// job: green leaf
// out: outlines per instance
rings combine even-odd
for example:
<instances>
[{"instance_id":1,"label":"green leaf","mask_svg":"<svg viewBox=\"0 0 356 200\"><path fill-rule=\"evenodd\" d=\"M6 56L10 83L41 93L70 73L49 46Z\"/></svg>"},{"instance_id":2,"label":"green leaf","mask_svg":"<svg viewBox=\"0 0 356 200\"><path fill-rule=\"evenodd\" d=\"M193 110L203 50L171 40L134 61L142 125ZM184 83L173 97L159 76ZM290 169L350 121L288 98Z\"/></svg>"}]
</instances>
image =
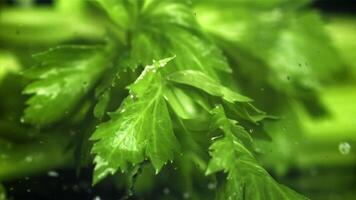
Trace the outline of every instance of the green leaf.
<instances>
[{"instance_id":1,"label":"green leaf","mask_svg":"<svg viewBox=\"0 0 356 200\"><path fill-rule=\"evenodd\" d=\"M66 13L65 17L63 17L63 13L55 11L52 9L46 8L15 9L7 7L6 9L1 9L0 32L0 42L7 44L21 45L28 44L34 45L45 44L56 44L65 41L78 38L97 40L101 41L105 33L103 27L97 27L101 25L93 20L87 20L87 18L79 17L76 16L72 13Z\"/></svg>"},{"instance_id":2,"label":"green leaf","mask_svg":"<svg viewBox=\"0 0 356 200\"><path fill-rule=\"evenodd\" d=\"M117 37L121 39L123 43L130 47L128 66L135 67L142 64L145 65L151 62L151 60L176 55L176 59L172 61L175 66L170 69L170 72L180 70L191 69L198 70L207 74L215 79L219 79L218 71L227 72L231 72L225 57L222 53L205 34L201 30L196 22L194 14L188 4L171 0L134 1L120 0L122 1L102 0L98 0L99 3L120 28L120 33L117 33Z\"/></svg>"},{"instance_id":3,"label":"green leaf","mask_svg":"<svg viewBox=\"0 0 356 200\"><path fill-rule=\"evenodd\" d=\"M168 80L187 85L200 89L206 92L211 95L223 98L225 100L228 102L232 103L239 102L249 102L253 101L249 98L239 94L233 91L228 88L223 86L219 83L205 74L199 71L189 70L185 70L183 71L179 71L168 76Z\"/></svg>"},{"instance_id":4,"label":"green leaf","mask_svg":"<svg viewBox=\"0 0 356 200\"><path fill-rule=\"evenodd\" d=\"M44 125L58 121L74 109L74 108L93 86L106 68L108 58L110 56L106 49L102 47L92 46L61 46L35 56L39 64L25 73L26 76L36 80L27 86L24 91L25 94L34 94L27 102L28 106L25 111L24 120L33 124Z\"/></svg>"},{"instance_id":5,"label":"green leaf","mask_svg":"<svg viewBox=\"0 0 356 200\"><path fill-rule=\"evenodd\" d=\"M340 72L341 63L339 58L324 30L322 21L317 13L309 11L298 11L304 3L288 3L282 0L272 1L266 1L266 4L270 3L272 8L252 5L256 2L251 3L237 0L235 1L212 1L208 3L196 6L198 20L204 29L208 31L215 36L217 42L237 65L235 65L241 76L251 77L250 81L260 83L261 87L270 86L280 93L298 97L312 95L316 95L316 90L319 86L319 80L329 80L335 73ZM257 64L252 62L257 59Z\"/></svg>"},{"instance_id":6,"label":"green leaf","mask_svg":"<svg viewBox=\"0 0 356 200\"><path fill-rule=\"evenodd\" d=\"M178 116L183 119L191 119L197 117L198 112L193 98L183 90L177 87L169 86L168 85L166 91L165 89L165 94L164 94L167 101L171 107Z\"/></svg>"},{"instance_id":7,"label":"green leaf","mask_svg":"<svg viewBox=\"0 0 356 200\"><path fill-rule=\"evenodd\" d=\"M155 63L151 65L146 66L143 72L133 84L129 86L130 96L125 99L118 111L112 114L110 121L100 125L90 139L95 141L92 151L96 155L94 160L96 164L94 172L94 184L98 182L109 174L113 174L119 169L126 171L131 164L134 165L144 161L145 159L149 159L158 173L164 164L168 161L173 159L173 155L179 146L178 142L174 134L167 106L164 97L165 83L161 73L162 68L173 58L169 58Z\"/></svg>"},{"instance_id":8,"label":"green leaf","mask_svg":"<svg viewBox=\"0 0 356 200\"><path fill-rule=\"evenodd\" d=\"M213 130L220 129L224 134L223 138L217 139L214 141L210 148L211 159L207 168L206 174L209 175L221 171L227 173L227 181L218 189L217 199L222 200L230 199L234 200L247 199L268 199L273 200L286 199L290 200L299 199L307 199L290 189L276 182L261 165L260 165L246 145L240 138L239 134L245 135L248 134L243 128L237 128L238 126L235 121L233 121L227 118L221 105L213 110L214 117Z\"/></svg>"}]
</instances>

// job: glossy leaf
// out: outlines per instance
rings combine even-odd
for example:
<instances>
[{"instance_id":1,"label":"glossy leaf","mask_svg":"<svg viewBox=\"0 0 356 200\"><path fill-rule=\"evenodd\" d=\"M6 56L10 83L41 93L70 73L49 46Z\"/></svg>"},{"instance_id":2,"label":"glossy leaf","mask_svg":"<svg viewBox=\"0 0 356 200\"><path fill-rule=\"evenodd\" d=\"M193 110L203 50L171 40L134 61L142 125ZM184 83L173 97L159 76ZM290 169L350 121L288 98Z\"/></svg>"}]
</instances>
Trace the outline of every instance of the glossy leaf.
<instances>
[{"instance_id":1,"label":"glossy leaf","mask_svg":"<svg viewBox=\"0 0 356 200\"><path fill-rule=\"evenodd\" d=\"M223 137L214 141L210 148L211 156L212 157L207 168L206 174L210 174L222 171L227 174L226 183L223 183L218 192L216 199L222 200L229 199L235 200L246 199L266 199L275 200L284 199L288 200L303 199L307 199L290 189L276 182L258 162L255 158L251 150L246 147L246 143L242 142L240 134L244 135L249 134L242 128L235 129L240 126L225 116L224 111L221 106L219 106L213 110L214 118L213 130L219 130L225 133Z\"/></svg>"},{"instance_id":2,"label":"glossy leaf","mask_svg":"<svg viewBox=\"0 0 356 200\"><path fill-rule=\"evenodd\" d=\"M220 97L227 101L231 103L240 102L249 102L253 101L249 98L239 94L220 84L213 79L201 72L192 70L186 70L184 71L180 71L169 75L168 78L170 80L179 83L192 86L196 88L200 89L206 92L211 95Z\"/></svg>"},{"instance_id":3,"label":"glossy leaf","mask_svg":"<svg viewBox=\"0 0 356 200\"><path fill-rule=\"evenodd\" d=\"M152 65L146 66L144 70L135 82L129 86L130 94L124 101L118 111L112 114L110 121L100 125L91 138L95 143L92 150L95 155L95 161L96 165L94 173L94 183L96 183L109 174L113 174L119 169L123 171L127 170L129 166L142 162L146 159L149 159L158 173L165 163L173 159L173 154L179 147L178 142L174 134L171 121L163 94L165 84L160 71L170 59L156 62Z\"/></svg>"},{"instance_id":4,"label":"glossy leaf","mask_svg":"<svg viewBox=\"0 0 356 200\"><path fill-rule=\"evenodd\" d=\"M104 47L78 46L61 46L35 56L38 61L38 65L26 72L26 76L36 80L25 88L24 93L33 95L27 102L28 106L25 111L24 120L27 122L40 125L46 125L58 121L70 113L80 100L93 86L100 77L101 73L106 69L107 61L107 53Z\"/></svg>"}]
</instances>

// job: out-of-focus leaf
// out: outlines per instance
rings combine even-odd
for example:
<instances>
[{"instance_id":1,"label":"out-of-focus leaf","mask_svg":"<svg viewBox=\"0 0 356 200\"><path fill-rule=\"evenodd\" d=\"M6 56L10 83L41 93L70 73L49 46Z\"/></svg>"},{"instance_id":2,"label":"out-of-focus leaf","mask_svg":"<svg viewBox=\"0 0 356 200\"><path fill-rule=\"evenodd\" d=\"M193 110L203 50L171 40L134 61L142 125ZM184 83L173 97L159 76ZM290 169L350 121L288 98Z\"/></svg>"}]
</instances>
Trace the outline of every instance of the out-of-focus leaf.
<instances>
[{"instance_id":1,"label":"out-of-focus leaf","mask_svg":"<svg viewBox=\"0 0 356 200\"><path fill-rule=\"evenodd\" d=\"M1 139L0 137L0 150L1 154L0 159L0 180L4 181L7 180L11 180L25 176L31 174L49 170L54 168L66 166L72 162L72 151L66 151L66 147L68 146L70 139L69 134L55 132L51 132L50 137L40 137L36 140L28 141L24 143L16 143Z\"/></svg>"},{"instance_id":2,"label":"out-of-focus leaf","mask_svg":"<svg viewBox=\"0 0 356 200\"><path fill-rule=\"evenodd\" d=\"M38 66L32 68L25 73L27 77L32 78L37 80L27 86L24 91L25 94L34 94L27 102L29 106L25 111L24 121L39 125L46 125L58 121L71 111L77 104L82 97L91 89L107 66L107 63L111 52L103 47L94 46L61 46L35 56L38 61Z\"/></svg>"},{"instance_id":3,"label":"out-of-focus leaf","mask_svg":"<svg viewBox=\"0 0 356 200\"><path fill-rule=\"evenodd\" d=\"M335 73L339 72L341 63L337 54L325 32L320 18L317 13L309 11L301 11L299 5L291 6L285 2L281 1L270 8L265 8L244 3L241 1L216 1L214 2L203 4L197 6L197 16L200 23L205 29L216 36L218 42L231 57L234 60L240 65L237 70L245 76L251 78L253 82L260 82L267 84L281 93L294 96L315 95L315 88L319 87L319 80L329 80ZM249 59L244 54L249 54L254 59L261 62L257 65L251 65L251 62L247 62L243 59ZM263 73L263 77L259 75L255 73Z\"/></svg>"},{"instance_id":4,"label":"out-of-focus leaf","mask_svg":"<svg viewBox=\"0 0 356 200\"><path fill-rule=\"evenodd\" d=\"M339 51L341 57L345 63L348 68L349 75L353 75L352 76L355 81L356 77L356 42L355 38L356 26L355 28L356 19L355 17L339 16L331 16L327 24L327 30L331 37L334 44Z\"/></svg>"},{"instance_id":5,"label":"out-of-focus leaf","mask_svg":"<svg viewBox=\"0 0 356 200\"><path fill-rule=\"evenodd\" d=\"M0 51L0 85L2 80L8 73L13 72L17 72L19 71L21 67L16 56L12 54L9 52L4 51Z\"/></svg>"},{"instance_id":6,"label":"out-of-focus leaf","mask_svg":"<svg viewBox=\"0 0 356 200\"><path fill-rule=\"evenodd\" d=\"M20 9L7 8L5 9L1 9L0 14L0 41L3 43L7 43L19 45L29 44L33 45L38 44L54 44L75 38L82 38L98 40L102 40L104 33L103 29L98 27L98 23L95 24L91 21L89 21L84 18L76 17L71 14L67 14L63 17L63 13L57 12L48 8Z\"/></svg>"}]
</instances>

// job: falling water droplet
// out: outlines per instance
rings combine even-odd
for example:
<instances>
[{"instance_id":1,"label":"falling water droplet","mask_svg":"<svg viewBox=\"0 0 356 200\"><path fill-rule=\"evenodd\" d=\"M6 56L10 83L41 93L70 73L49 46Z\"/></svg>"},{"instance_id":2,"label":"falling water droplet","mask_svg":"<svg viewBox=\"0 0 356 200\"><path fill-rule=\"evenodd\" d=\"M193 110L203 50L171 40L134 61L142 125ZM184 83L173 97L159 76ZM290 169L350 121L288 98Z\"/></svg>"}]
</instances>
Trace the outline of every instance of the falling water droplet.
<instances>
[{"instance_id":1,"label":"falling water droplet","mask_svg":"<svg viewBox=\"0 0 356 200\"><path fill-rule=\"evenodd\" d=\"M351 145L347 142L341 142L338 147L339 151L342 155L346 155L350 153L351 149Z\"/></svg>"},{"instance_id":2,"label":"falling water droplet","mask_svg":"<svg viewBox=\"0 0 356 200\"><path fill-rule=\"evenodd\" d=\"M54 171L48 171L47 174L49 177L55 177L55 178L59 176L58 172Z\"/></svg>"},{"instance_id":3,"label":"falling water droplet","mask_svg":"<svg viewBox=\"0 0 356 200\"><path fill-rule=\"evenodd\" d=\"M209 190L212 190L216 188L216 184L211 182L212 183L208 183L208 186L207 186Z\"/></svg>"},{"instance_id":4,"label":"falling water droplet","mask_svg":"<svg viewBox=\"0 0 356 200\"><path fill-rule=\"evenodd\" d=\"M164 194L167 195L171 192L170 191L169 188L164 188L163 191Z\"/></svg>"},{"instance_id":5,"label":"falling water droplet","mask_svg":"<svg viewBox=\"0 0 356 200\"><path fill-rule=\"evenodd\" d=\"M25 158L26 162L32 162L33 159L32 156L28 156Z\"/></svg>"},{"instance_id":6,"label":"falling water droplet","mask_svg":"<svg viewBox=\"0 0 356 200\"><path fill-rule=\"evenodd\" d=\"M183 199L189 199L190 198L190 194L188 192L184 192L186 193L183 193Z\"/></svg>"},{"instance_id":7,"label":"falling water droplet","mask_svg":"<svg viewBox=\"0 0 356 200\"><path fill-rule=\"evenodd\" d=\"M96 196L92 199L95 200L101 200L100 196Z\"/></svg>"}]
</instances>

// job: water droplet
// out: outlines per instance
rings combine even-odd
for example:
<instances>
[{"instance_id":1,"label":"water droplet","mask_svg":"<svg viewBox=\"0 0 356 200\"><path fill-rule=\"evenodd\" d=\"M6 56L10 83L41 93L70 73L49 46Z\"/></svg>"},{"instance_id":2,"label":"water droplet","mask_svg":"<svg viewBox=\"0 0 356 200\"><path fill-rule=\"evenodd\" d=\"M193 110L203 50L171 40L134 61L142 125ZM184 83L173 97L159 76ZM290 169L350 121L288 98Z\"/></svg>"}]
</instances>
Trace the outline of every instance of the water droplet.
<instances>
[{"instance_id":1,"label":"water droplet","mask_svg":"<svg viewBox=\"0 0 356 200\"><path fill-rule=\"evenodd\" d=\"M95 200L101 200L100 196L96 196L92 199Z\"/></svg>"},{"instance_id":2,"label":"water droplet","mask_svg":"<svg viewBox=\"0 0 356 200\"><path fill-rule=\"evenodd\" d=\"M21 124L22 123L26 122L25 121L25 120L22 116L20 119Z\"/></svg>"},{"instance_id":3,"label":"water droplet","mask_svg":"<svg viewBox=\"0 0 356 200\"><path fill-rule=\"evenodd\" d=\"M184 192L186 193L183 193L183 199L189 199L190 198L190 194L188 192Z\"/></svg>"},{"instance_id":4,"label":"water droplet","mask_svg":"<svg viewBox=\"0 0 356 200\"><path fill-rule=\"evenodd\" d=\"M134 94L132 94L131 93L130 98L135 101L137 98L138 97Z\"/></svg>"},{"instance_id":5,"label":"water droplet","mask_svg":"<svg viewBox=\"0 0 356 200\"><path fill-rule=\"evenodd\" d=\"M28 156L25 158L26 162L32 162L33 159L32 156Z\"/></svg>"},{"instance_id":6,"label":"water droplet","mask_svg":"<svg viewBox=\"0 0 356 200\"><path fill-rule=\"evenodd\" d=\"M342 155L346 155L350 153L351 149L351 145L347 142L341 142L338 147L339 151Z\"/></svg>"},{"instance_id":7,"label":"water droplet","mask_svg":"<svg viewBox=\"0 0 356 200\"><path fill-rule=\"evenodd\" d=\"M254 130L253 129L249 129L249 132L252 134Z\"/></svg>"},{"instance_id":8,"label":"water droplet","mask_svg":"<svg viewBox=\"0 0 356 200\"><path fill-rule=\"evenodd\" d=\"M72 188L73 191L76 192L80 192L80 189L78 185L73 185Z\"/></svg>"},{"instance_id":9,"label":"water droplet","mask_svg":"<svg viewBox=\"0 0 356 200\"><path fill-rule=\"evenodd\" d=\"M26 189L26 192L29 193L31 192L31 189Z\"/></svg>"},{"instance_id":10,"label":"water droplet","mask_svg":"<svg viewBox=\"0 0 356 200\"><path fill-rule=\"evenodd\" d=\"M216 184L211 182L212 183L208 183L208 186L207 186L209 190L212 190L216 188Z\"/></svg>"},{"instance_id":11,"label":"water droplet","mask_svg":"<svg viewBox=\"0 0 356 200\"><path fill-rule=\"evenodd\" d=\"M163 191L164 194L166 195L170 194L170 192L169 188L164 188Z\"/></svg>"},{"instance_id":12,"label":"water droplet","mask_svg":"<svg viewBox=\"0 0 356 200\"><path fill-rule=\"evenodd\" d=\"M123 113L127 110L123 109L119 112L122 113Z\"/></svg>"},{"instance_id":13,"label":"water droplet","mask_svg":"<svg viewBox=\"0 0 356 200\"><path fill-rule=\"evenodd\" d=\"M72 136L76 135L76 132L74 130L70 130L69 132L70 136Z\"/></svg>"},{"instance_id":14,"label":"water droplet","mask_svg":"<svg viewBox=\"0 0 356 200\"><path fill-rule=\"evenodd\" d=\"M212 141L216 140L224 136L222 135L214 137L212 137L211 140Z\"/></svg>"},{"instance_id":15,"label":"water droplet","mask_svg":"<svg viewBox=\"0 0 356 200\"><path fill-rule=\"evenodd\" d=\"M48 171L47 174L49 177L58 177L59 176L58 172L54 171Z\"/></svg>"},{"instance_id":16,"label":"water droplet","mask_svg":"<svg viewBox=\"0 0 356 200\"><path fill-rule=\"evenodd\" d=\"M27 176L26 175L25 180L29 180L29 177Z\"/></svg>"}]
</instances>

